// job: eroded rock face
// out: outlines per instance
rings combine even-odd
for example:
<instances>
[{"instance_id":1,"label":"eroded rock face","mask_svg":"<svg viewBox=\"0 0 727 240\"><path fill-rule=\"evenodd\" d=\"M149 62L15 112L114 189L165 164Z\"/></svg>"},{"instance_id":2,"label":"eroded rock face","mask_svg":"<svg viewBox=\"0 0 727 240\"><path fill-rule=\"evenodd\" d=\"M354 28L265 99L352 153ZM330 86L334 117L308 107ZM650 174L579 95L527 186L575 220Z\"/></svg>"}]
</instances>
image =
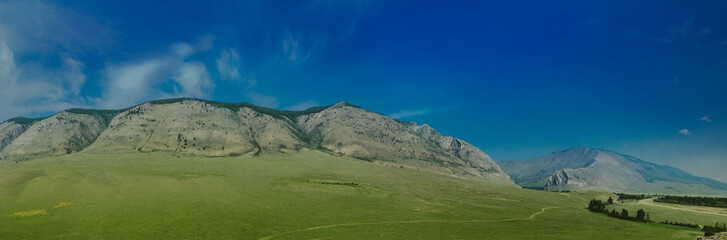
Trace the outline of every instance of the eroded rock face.
<instances>
[{"instance_id":1,"label":"eroded rock face","mask_svg":"<svg viewBox=\"0 0 727 240\"><path fill-rule=\"evenodd\" d=\"M190 99L172 99L150 102L116 112L100 114L87 110L78 111L90 114L79 114L63 112L35 124L25 132L14 138L2 153L12 157L68 154L82 150L89 153L166 152L200 156L233 156L246 154L255 155L270 153L288 153L309 149L317 149L364 160L455 176L485 178L500 183L514 185L507 175L483 152L466 142L452 137L443 136L427 125L400 122L379 114L342 102L334 105L297 112L268 109L246 104L232 104Z\"/></svg>"},{"instance_id":2,"label":"eroded rock face","mask_svg":"<svg viewBox=\"0 0 727 240\"><path fill-rule=\"evenodd\" d=\"M311 144L343 155L375 162L391 162L406 167L422 169L439 173L490 178L494 181L500 181L506 184L513 183L488 156L475 147L463 141L449 137L443 137L428 126L424 127L419 126L414 123L402 123L377 113L372 112L344 103L339 103L320 112L298 117L297 122L304 134L308 136Z\"/></svg>"},{"instance_id":3,"label":"eroded rock face","mask_svg":"<svg viewBox=\"0 0 727 240\"><path fill-rule=\"evenodd\" d=\"M419 125L413 123L410 127L411 130L433 143L451 153L457 157L463 160L471 167L476 168L482 171L496 173L501 173L506 176L497 164L486 154L479 149L468 143L462 140L447 136L443 136L427 124Z\"/></svg>"},{"instance_id":4,"label":"eroded rock face","mask_svg":"<svg viewBox=\"0 0 727 240\"><path fill-rule=\"evenodd\" d=\"M80 151L92 143L101 132L106 128L103 120L90 115L72 113L64 111L35 123L31 126L4 148L0 154L4 159L11 158L26 158L50 155L62 155Z\"/></svg>"},{"instance_id":5,"label":"eroded rock face","mask_svg":"<svg viewBox=\"0 0 727 240\"><path fill-rule=\"evenodd\" d=\"M582 174L579 174L577 170L571 169L562 169L555 172L552 176L548 177L547 183L545 185L544 189L551 191L574 190L578 190L586 188L587 186L586 176L582 176Z\"/></svg>"},{"instance_id":6,"label":"eroded rock face","mask_svg":"<svg viewBox=\"0 0 727 240\"><path fill-rule=\"evenodd\" d=\"M28 127L27 125L19 124L15 122L11 121L7 121L0 124L0 152L16 138L24 132Z\"/></svg>"}]
</instances>

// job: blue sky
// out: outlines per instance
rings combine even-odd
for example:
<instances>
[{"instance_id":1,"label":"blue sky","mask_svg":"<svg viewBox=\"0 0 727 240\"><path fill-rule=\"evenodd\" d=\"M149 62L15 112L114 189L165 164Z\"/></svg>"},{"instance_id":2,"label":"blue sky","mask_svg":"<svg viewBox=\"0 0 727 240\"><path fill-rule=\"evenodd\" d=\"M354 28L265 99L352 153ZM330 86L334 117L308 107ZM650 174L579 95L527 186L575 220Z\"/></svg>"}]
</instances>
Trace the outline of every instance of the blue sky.
<instances>
[{"instance_id":1,"label":"blue sky","mask_svg":"<svg viewBox=\"0 0 727 240\"><path fill-rule=\"evenodd\" d=\"M142 1L0 1L0 118L45 116L69 107L120 108L159 98L196 97L229 102L248 102L267 107L296 110L345 101L403 120L429 124L444 134L454 136L474 144L497 160L525 159L577 146L606 148L654 162L680 167L692 173L727 181L727 47L727 3L720 1L590 1L329 1L217 1L210 3L183 1L154 2Z\"/></svg>"}]
</instances>

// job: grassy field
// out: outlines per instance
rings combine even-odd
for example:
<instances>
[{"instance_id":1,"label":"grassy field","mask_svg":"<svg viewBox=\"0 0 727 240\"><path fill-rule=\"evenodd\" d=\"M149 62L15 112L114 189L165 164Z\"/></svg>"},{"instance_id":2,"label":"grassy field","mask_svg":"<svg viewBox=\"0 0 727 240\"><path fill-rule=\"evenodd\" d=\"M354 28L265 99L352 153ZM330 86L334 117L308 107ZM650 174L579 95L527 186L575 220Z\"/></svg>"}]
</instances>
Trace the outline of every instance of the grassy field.
<instances>
[{"instance_id":1,"label":"grassy field","mask_svg":"<svg viewBox=\"0 0 727 240\"><path fill-rule=\"evenodd\" d=\"M559 239L690 239L702 233L685 228L620 220L584 210L590 198L607 198L607 194L595 192L556 193L493 185L474 180L456 178L419 172L415 169L397 168L348 158L336 157L315 150L292 155L276 155L264 154L260 157L179 157L168 154L93 155L84 153L32 160L15 164L0 164L0 239Z\"/></svg>"},{"instance_id":2,"label":"grassy field","mask_svg":"<svg viewBox=\"0 0 727 240\"><path fill-rule=\"evenodd\" d=\"M607 206L608 210L616 208L619 213L621 209L627 209L631 214L635 214L638 209L642 209L648 213L652 221L661 222L668 219L671 222L678 222L702 225L713 225L717 222L723 223L727 223L727 209L723 208L719 208L696 206L673 204L654 202L653 199L644 199L642 200L628 200L621 203L619 202L615 204Z\"/></svg>"}]
</instances>

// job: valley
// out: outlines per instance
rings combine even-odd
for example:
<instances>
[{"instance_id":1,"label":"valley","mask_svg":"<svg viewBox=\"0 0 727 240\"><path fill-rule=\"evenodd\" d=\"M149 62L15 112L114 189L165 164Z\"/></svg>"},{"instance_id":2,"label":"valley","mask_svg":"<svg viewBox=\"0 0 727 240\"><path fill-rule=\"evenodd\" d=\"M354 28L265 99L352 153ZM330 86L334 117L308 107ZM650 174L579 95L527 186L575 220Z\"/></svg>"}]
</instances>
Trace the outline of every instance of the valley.
<instances>
[{"instance_id":1,"label":"valley","mask_svg":"<svg viewBox=\"0 0 727 240\"><path fill-rule=\"evenodd\" d=\"M244 103L227 103L183 98L158 100L118 110L69 109L45 118L8 120L0 126L0 238L5 239L178 239L425 239L498 239L540 237L558 239L687 239L703 234L696 229L653 223L626 221L586 210L589 200L615 197L611 190L658 190L666 186L678 192L721 192L725 183L693 176L674 168L654 164L600 149L574 148L538 159L520 162L502 162L505 171L486 154L465 141L441 134L426 124L398 121L344 102L302 111L286 111L264 108ZM643 208L656 220L669 220L703 225L727 220L723 213L696 207L679 207L643 200L619 203L609 206L634 212ZM514 183L527 187L545 186L549 191L523 189Z\"/></svg>"}]
</instances>

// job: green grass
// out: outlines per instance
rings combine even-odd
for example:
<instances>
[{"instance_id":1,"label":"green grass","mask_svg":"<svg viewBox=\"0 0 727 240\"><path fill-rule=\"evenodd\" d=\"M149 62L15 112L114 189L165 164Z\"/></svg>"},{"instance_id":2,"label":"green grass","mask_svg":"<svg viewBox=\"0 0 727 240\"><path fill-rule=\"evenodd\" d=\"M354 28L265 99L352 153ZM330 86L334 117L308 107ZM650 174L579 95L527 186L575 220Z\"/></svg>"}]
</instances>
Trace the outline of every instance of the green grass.
<instances>
[{"instance_id":1,"label":"green grass","mask_svg":"<svg viewBox=\"0 0 727 240\"><path fill-rule=\"evenodd\" d=\"M558 193L523 189L489 184L477 180L456 178L391 167L347 158L335 157L316 150L292 155L278 155L264 154L259 157L226 157L222 158L182 157L162 153L114 155L71 154L66 156L37 159L25 162L0 164L0 239L322 239L585 239L690 239L701 233L685 228L655 224L625 221L590 212L584 208L591 198L607 198L608 194L596 192ZM320 183L356 183L352 184L324 184Z\"/></svg>"},{"instance_id":2,"label":"green grass","mask_svg":"<svg viewBox=\"0 0 727 240\"><path fill-rule=\"evenodd\" d=\"M727 209L681 205L677 204L658 203L648 199L643 201L629 200L623 202L625 203L615 203L617 204L606 206L608 210L616 208L618 213L623 209L627 209L631 215L634 215L638 209L642 209L648 213L652 221L661 222L668 219L671 222L678 222L695 224L700 225L713 225L717 222L723 223L727 223Z\"/></svg>"}]
</instances>

